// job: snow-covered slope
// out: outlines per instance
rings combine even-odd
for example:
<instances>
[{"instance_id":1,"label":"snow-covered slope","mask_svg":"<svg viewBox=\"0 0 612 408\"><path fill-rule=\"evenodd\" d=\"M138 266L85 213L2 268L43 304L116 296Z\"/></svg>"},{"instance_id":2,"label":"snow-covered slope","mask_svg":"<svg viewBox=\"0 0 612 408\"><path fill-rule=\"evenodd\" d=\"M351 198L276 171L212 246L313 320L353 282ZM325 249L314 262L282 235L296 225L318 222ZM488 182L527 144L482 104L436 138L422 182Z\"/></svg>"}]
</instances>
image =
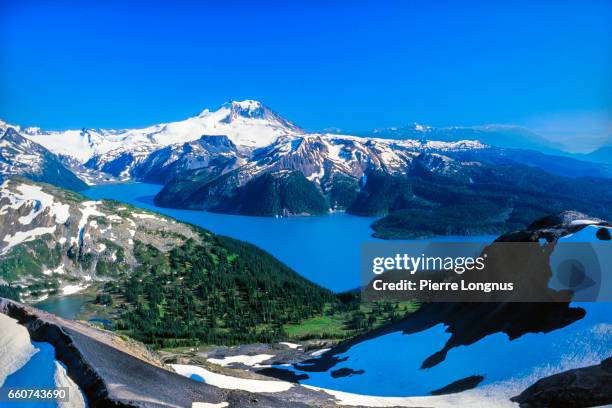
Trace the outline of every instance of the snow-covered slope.
<instances>
[{"instance_id":1,"label":"snow-covered slope","mask_svg":"<svg viewBox=\"0 0 612 408\"><path fill-rule=\"evenodd\" d=\"M105 280L131 268L135 264L134 249L138 242L149 244L164 252L191 239L199 240L199 234L190 227L165 217L129 207L119 203L102 201L88 201L80 195L45 184L37 184L25 179L15 178L3 182L0 186L0 281L13 282L16 286L25 287L38 283L42 289L38 291L38 295L62 289L66 293L73 292L87 285L93 280Z\"/></svg>"},{"instance_id":2,"label":"snow-covered slope","mask_svg":"<svg viewBox=\"0 0 612 408\"><path fill-rule=\"evenodd\" d=\"M358 137L326 134L315 134L289 138L279 138L276 143L256 151L251 161L257 172L272 170L276 171L285 169L301 171L310 181L320 182L325 177L337 171L353 177L361 178L366 170L379 170L389 174L405 174L414 158L423 153L445 153L483 149L487 147L476 141L443 142L408 140L397 141L381 139L366 139Z\"/></svg>"},{"instance_id":3,"label":"snow-covered slope","mask_svg":"<svg viewBox=\"0 0 612 408\"><path fill-rule=\"evenodd\" d=\"M206 135L197 140L180 144L168 146L155 151L140 160L132 167L131 174L135 178L149 182L164 184L173 178L187 171L206 168L211 172L224 172L238 167L244 164L249 156L238 150L233 142L225 136L212 136Z\"/></svg>"},{"instance_id":4,"label":"snow-covered slope","mask_svg":"<svg viewBox=\"0 0 612 408\"><path fill-rule=\"evenodd\" d=\"M59 158L40 145L19 135L16 130L9 128L0 133L0 180L14 176L21 176L29 178L33 180L56 184L56 185L75 190L86 188L86 184L67 168L64 165Z\"/></svg>"},{"instance_id":5,"label":"snow-covered slope","mask_svg":"<svg viewBox=\"0 0 612 408\"><path fill-rule=\"evenodd\" d=\"M34 127L20 127L0 122L0 129L11 127L17 130L24 136L40 144L56 154L72 157L84 163L99 156L106 156L106 161L128 152L135 152L139 155L151 152L165 146L197 140L203 135L226 135L238 146L249 148L266 146L282 135L303 133L301 129L294 124L286 120L257 101L247 100L239 102L228 102L215 111L204 110L199 115L181 121L159 124L139 129L110 130L102 129L90 129L59 131L47 131Z\"/></svg>"},{"instance_id":6,"label":"snow-covered slope","mask_svg":"<svg viewBox=\"0 0 612 408\"><path fill-rule=\"evenodd\" d=\"M0 122L0 128L14 127L26 137L44 146L53 152L86 167L125 179L136 178L155 180L147 171L165 174L156 181L165 182L180 170L191 170L208 166L213 159L223 156L223 160L233 160L232 168L246 164L245 172L257 173L286 169L299 170L311 181L321 180L325 174L336 171L360 177L366 167L380 169L391 173L404 171L411 158L421 152L466 149L479 149L484 146L477 142L443 142L411 140L398 141L329 134L307 134L294 124L274 112L257 101L248 100L239 102L228 102L215 111L204 110L199 115L181 121L155 125L147 128L118 130L89 129L62 131L44 131L38 128L21 128ZM221 154L213 149L208 153L211 143L201 143L203 135L210 142L214 136L221 136L233 143L233 148ZM169 166L174 169L168 173Z\"/></svg>"}]
</instances>

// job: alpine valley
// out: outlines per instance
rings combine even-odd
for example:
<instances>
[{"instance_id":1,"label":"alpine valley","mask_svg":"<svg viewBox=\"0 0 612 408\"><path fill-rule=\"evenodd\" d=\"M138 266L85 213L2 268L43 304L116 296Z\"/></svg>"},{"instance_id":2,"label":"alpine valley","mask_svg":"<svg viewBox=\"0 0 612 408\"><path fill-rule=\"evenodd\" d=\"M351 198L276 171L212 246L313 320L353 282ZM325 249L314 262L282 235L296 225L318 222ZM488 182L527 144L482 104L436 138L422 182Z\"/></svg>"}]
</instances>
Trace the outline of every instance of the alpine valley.
<instances>
[{"instance_id":1,"label":"alpine valley","mask_svg":"<svg viewBox=\"0 0 612 408\"><path fill-rule=\"evenodd\" d=\"M52 131L0 123L3 133L2 156L8 164L16 161L8 156L19 149L10 146L29 143L28 151L43 155L49 164L39 169L6 165L1 168L3 176L16 174L74 189L83 188L75 175L88 183L137 180L165 185L155 199L156 205L221 213L264 216L319 215L342 210L355 215L383 217L373 225L376 236L384 238L408 238L438 235L495 233L524 227L533 220L554 212L571 209L610 219L612 167L608 164L583 161L561 153L556 146L522 128L491 126L468 128L433 128L420 126L364 132L359 136L307 132L257 101L247 100L241 102L230 101L215 111L205 110L195 117L140 129L111 130L95 129ZM55 182L49 174L50 168L63 174ZM520 149L516 146L530 147L541 151Z\"/></svg>"}]
</instances>

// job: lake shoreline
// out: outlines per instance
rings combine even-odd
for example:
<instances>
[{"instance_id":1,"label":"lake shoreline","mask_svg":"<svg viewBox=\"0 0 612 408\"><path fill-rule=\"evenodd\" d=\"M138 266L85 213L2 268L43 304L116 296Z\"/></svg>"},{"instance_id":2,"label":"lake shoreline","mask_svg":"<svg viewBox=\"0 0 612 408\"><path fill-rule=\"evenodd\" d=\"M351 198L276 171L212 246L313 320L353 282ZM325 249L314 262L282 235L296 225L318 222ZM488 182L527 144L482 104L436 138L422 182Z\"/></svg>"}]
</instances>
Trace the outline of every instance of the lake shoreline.
<instances>
[{"instance_id":1,"label":"lake shoreline","mask_svg":"<svg viewBox=\"0 0 612 408\"><path fill-rule=\"evenodd\" d=\"M266 251L305 278L336 293L353 290L361 286L361 248L364 243L381 242L389 242L373 236L371 225L378 217L364 217L341 212L336 212L320 216L275 218L224 214L193 210L172 209L156 206L152 199L162 187L161 185L137 182L128 182L92 187L82 193L93 200L108 199L122 202L162 214L184 222L196 225L217 234L248 242ZM446 236L431 238L436 242L462 242L466 241L489 243L497 237L492 235Z\"/></svg>"}]
</instances>

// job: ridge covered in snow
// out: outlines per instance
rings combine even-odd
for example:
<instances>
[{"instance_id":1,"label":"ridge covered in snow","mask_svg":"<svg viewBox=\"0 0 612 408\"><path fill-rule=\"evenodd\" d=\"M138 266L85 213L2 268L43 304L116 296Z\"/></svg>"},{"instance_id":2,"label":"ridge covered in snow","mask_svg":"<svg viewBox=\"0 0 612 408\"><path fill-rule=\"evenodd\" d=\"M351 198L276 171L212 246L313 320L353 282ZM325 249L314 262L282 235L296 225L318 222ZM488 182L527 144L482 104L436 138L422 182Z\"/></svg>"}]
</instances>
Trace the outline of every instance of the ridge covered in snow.
<instances>
[{"instance_id":1,"label":"ridge covered in snow","mask_svg":"<svg viewBox=\"0 0 612 408\"><path fill-rule=\"evenodd\" d=\"M13 128L25 137L43 146L54 153L92 168L104 171L117 176L129 177L131 169L144 160L153 152L168 146L177 146L197 140L204 136L226 136L242 153L273 145L278 141L304 137L309 135L296 125L256 100L228 101L215 111L206 109L196 116L180 121L159 124L143 128L117 130L84 128L80 130L48 131L35 127L20 127L0 121L0 129ZM345 139L352 142L365 142L372 139L334 134L310 134L316 137L326 139ZM437 148L441 149L452 148L455 143L439 142ZM401 144L410 144L412 148L423 142L415 140L406 140ZM120 172L116 165L117 161L123 164ZM109 167L108 163L116 163Z\"/></svg>"},{"instance_id":2,"label":"ridge covered in snow","mask_svg":"<svg viewBox=\"0 0 612 408\"><path fill-rule=\"evenodd\" d=\"M96 156L103 155L113 151L152 151L165 146L193 141L204 135L227 135L236 145L250 148L266 146L282 135L304 133L299 127L283 118L259 102L251 100L237 102L233 101L224 104L215 111L204 110L199 115L180 121L159 124L139 129L88 129L57 131L48 131L35 127L21 127L0 121L0 129L13 128L25 137L43 146L56 154L73 158L84 163Z\"/></svg>"}]
</instances>

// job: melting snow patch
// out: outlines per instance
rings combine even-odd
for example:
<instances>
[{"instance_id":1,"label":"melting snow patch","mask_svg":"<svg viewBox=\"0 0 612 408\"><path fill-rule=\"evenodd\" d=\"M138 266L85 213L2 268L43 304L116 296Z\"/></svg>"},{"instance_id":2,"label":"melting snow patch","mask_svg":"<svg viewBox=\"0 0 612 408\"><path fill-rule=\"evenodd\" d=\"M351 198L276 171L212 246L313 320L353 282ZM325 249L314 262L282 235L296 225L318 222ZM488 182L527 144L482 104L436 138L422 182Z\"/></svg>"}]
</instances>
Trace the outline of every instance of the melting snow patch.
<instances>
[{"instance_id":1,"label":"melting snow patch","mask_svg":"<svg viewBox=\"0 0 612 408\"><path fill-rule=\"evenodd\" d=\"M340 405L355 406L382 407L420 407L424 406L440 408L451 408L463 406L477 408L489 408L516 407L517 405L510 401L509 398L499 395L492 390L470 390L459 393L437 396L393 397L372 396L333 390L307 385L301 385L306 388L327 393L331 395Z\"/></svg>"},{"instance_id":2,"label":"melting snow patch","mask_svg":"<svg viewBox=\"0 0 612 408\"><path fill-rule=\"evenodd\" d=\"M9 244L2 250L1 254L7 253L9 249L15 246L24 242L28 242L34 240L38 236L48 234L52 234L56 229L56 225L51 227L40 227L27 231L19 231L12 235L8 235L4 237L3 241Z\"/></svg>"},{"instance_id":3,"label":"melting snow patch","mask_svg":"<svg viewBox=\"0 0 612 408\"><path fill-rule=\"evenodd\" d=\"M261 354L252 356L247 355L227 356L221 359L209 358L208 361L214 364L223 366L227 366L231 364L240 363L249 366L253 366L258 365L264 361L265 361L275 356L274 355L266 354Z\"/></svg>"},{"instance_id":4,"label":"melting snow patch","mask_svg":"<svg viewBox=\"0 0 612 408\"><path fill-rule=\"evenodd\" d=\"M155 215L143 213L133 213L132 215L135 217L143 219L155 219L156 217Z\"/></svg>"},{"instance_id":5,"label":"melting snow patch","mask_svg":"<svg viewBox=\"0 0 612 408\"><path fill-rule=\"evenodd\" d=\"M77 293L86 288L86 286L76 285L68 285L62 288L62 294L65 295L69 295Z\"/></svg>"},{"instance_id":6,"label":"melting snow patch","mask_svg":"<svg viewBox=\"0 0 612 408\"><path fill-rule=\"evenodd\" d=\"M332 349L330 348L322 348L324 349L317 350L311 353L310 355L313 356L317 356L321 355L330 350Z\"/></svg>"},{"instance_id":7,"label":"melting snow patch","mask_svg":"<svg viewBox=\"0 0 612 408\"><path fill-rule=\"evenodd\" d=\"M257 393L273 393L286 391L293 387L293 384L285 381L270 380L270 381L265 380L245 379L211 372L202 367L191 365L185 365L171 364L170 366L179 374L184 376L190 378L194 375L201 377L206 384L226 389L241 390Z\"/></svg>"},{"instance_id":8,"label":"melting snow patch","mask_svg":"<svg viewBox=\"0 0 612 408\"><path fill-rule=\"evenodd\" d=\"M299 344L287 342L280 342L279 344L285 345L291 349L296 349L302 346Z\"/></svg>"},{"instance_id":9,"label":"melting snow patch","mask_svg":"<svg viewBox=\"0 0 612 408\"><path fill-rule=\"evenodd\" d=\"M71 378L67 374L66 370L63 365L56 361L55 363L56 367L54 376L55 386L58 388L68 388L69 401L64 401L58 402L58 408L83 408L86 406L84 398L81 391Z\"/></svg>"},{"instance_id":10,"label":"melting snow patch","mask_svg":"<svg viewBox=\"0 0 612 408\"><path fill-rule=\"evenodd\" d=\"M587 219L577 219L572 221L571 221L570 225L585 225L596 224L599 222Z\"/></svg>"},{"instance_id":11,"label":"melting snow patch","mask_svg":"<svg viewBox=\"0 0 612 408\"><path fill-rule=\"evenodd\" d=\"M0 210L0 214L5 214L10 209L16 210L25 205L29 205L33 208L28 215L20 217L18 220L21 224L26 225L30 224L38 215L48 210L50 215L55 217L56 223L61 224L66 222L69 217L69 205L55 202L53 196L43 191L41 186L25 184L20 184L16 186L17 193L8 189L8 181L2 185L2 194L10 199L10 204L3 206Z\"/></svg>"},{"instance_id":12,"label":"melting snow patch","mask_svg":"<svg viewBox=\"0 0 612 408\"><path fill-rule=\"evenodd\" d=\"M11 374L17 371L27 363L33 354L35 354L37 351L31 343L27 329L17 323L17 321L0 313L0 388L7 377Z\"/></svg>"},{"instance_id":13,"label":"melting snow patch","mask_svg":"<svg viewBox=\"0 0 612 408\"><path fill-rule=\"evenodd\" d=\"M81 234L83 229L87 224L88 218L93 215L94 216L105 216L105 214L97 210L97 206L98 202L92 201L82 202L82 207L80 208L82 215L78 225L79 234Z\"/></svg>"}]
</instances>

